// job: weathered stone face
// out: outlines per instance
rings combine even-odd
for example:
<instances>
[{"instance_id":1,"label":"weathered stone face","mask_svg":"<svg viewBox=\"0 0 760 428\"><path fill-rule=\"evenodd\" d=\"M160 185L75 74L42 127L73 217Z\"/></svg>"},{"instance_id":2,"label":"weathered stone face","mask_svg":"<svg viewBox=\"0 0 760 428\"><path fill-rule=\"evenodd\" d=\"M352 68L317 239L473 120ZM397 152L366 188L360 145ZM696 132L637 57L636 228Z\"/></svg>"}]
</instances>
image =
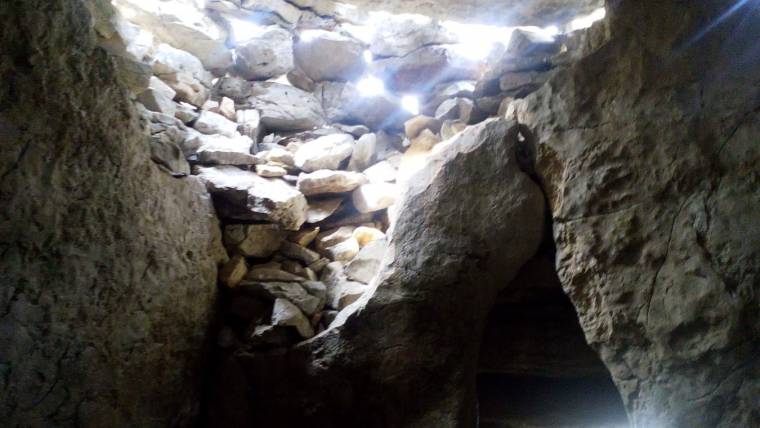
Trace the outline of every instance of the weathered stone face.
<instances>
[{"instance_id":1,"label":"weathered stone face","mask_svg":"<svg viewBox=\"0 0 760 428\"><path fill-rule=\"evenodd\" d=\"M96 47L89 14L83 1L3 1L0 8L3 30L0 40L4 53L0 65L3 84L0 90L0 159L2 208L0 215L0 343L2 366L0 417L6 426L164 426L192 417L198 396L198 369L202 347L215 300L217 263L227 257L220 245L219 225L207 194L196 178L177 179L162 171L150 160L148 136L139 129L136 115L107 53Z\"/></svg>"},{"instance_id":2,"label":"weathered stone face","mask_svg":"<svg viewBox=\"0 0 760 428\"><path fill-rule=\"evenodd\" d=\"M542 178L553 216L560 279L578 311L588 341L600 352L624 398L634 426L677 426L706 427L753 426L759 423L752 397L758 390L758 356L760 260L760 198L757 166L760 161L758 101L760 76L747 71L760 69L760 59L755 52L760 16L755 8L743 8L699 37L705 26L725 12L725 3L710 1L690 5L688 17L676 2L634 1L617 3L608 29L598 27L586 38L586 57L555 76L550 82L518 107L518 116L535 134L536 171ZM630 28L637 28L638 36L630 37Z\"/></svg>"}]
</instances>

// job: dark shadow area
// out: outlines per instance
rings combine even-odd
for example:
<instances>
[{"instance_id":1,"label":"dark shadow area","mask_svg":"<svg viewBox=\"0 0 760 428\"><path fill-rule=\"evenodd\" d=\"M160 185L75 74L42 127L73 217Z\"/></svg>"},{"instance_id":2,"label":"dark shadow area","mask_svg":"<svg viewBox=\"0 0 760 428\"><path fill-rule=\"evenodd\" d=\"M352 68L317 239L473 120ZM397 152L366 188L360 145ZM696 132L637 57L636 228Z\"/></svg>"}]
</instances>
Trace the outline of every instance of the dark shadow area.
<instances>
[{"instance_id":1,"label":"dark shadow area","mask_svg":"<svg viewBox=\"0 0 760 428\"><path fill-rule=\"evenodd\" d=\"M627 417L621 398L607 370L595 352L587 345L574 307L563 291L554 267L554 244L547 239L537 255L524 266L518 275L500 294L490 314L484 334L479 361L478 389L480 428L549 428L570 427L587 428L628 427Z\"/></svg>"},{"instance_id":2,"label":"dark shadow area","mask_svg":"<svg viewBox=\"0 0 760 428\"><path fill-rule=\"evenodd\" d=\"M481 428L556 427L598 428L605 427L627 427L628 423L619 395L609 376L595 376L576 378L550 378L534 376L525 376L490 374L481 374L478 379L478 387Z\"/></svg>"}]
</instances>

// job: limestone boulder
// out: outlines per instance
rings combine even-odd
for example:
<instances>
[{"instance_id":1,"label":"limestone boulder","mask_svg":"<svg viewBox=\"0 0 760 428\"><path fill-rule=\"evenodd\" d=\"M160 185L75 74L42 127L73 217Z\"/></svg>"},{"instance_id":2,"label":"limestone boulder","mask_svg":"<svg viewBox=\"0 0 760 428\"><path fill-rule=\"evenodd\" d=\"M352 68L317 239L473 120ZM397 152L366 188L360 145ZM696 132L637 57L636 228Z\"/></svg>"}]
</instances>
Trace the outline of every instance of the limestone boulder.
<instances>
[{"instance_id":1,"label":"limestone boulder","mask_svg":"<svg viewBox=\"0 0 760 428\"><path fill-rule=\"evenodd\" d=\"M326 117L332 122L358 123L365 125L374 130L387 129L398 129L403 128L403 123L411 117L411 113L401 109L401 101L398 97L387 91L376 95L364 95L360 93L354 84L341 82L323 82L315 86L315 94L321 101Z\"/></svg>"},{"instance_id":2,"label":"limestone boulder","mask_svg":"<svg viewBox=\"0 0 760 428\"><path fill-rule=\"evenodd\" d=\"M427 93L434 85L447 82L476 79L478 71L478 63L463 56L456 50L446 46L426 46L413 51L401 57L394 57L377 60L372 65L373 74L383 79L389 88L397 91L417 93Z\"/></svg>"},{"instance_id":3,"label":"limestone boulder","mask_svg":"<svg viewBox=\"0 0 760 428\"><path fill-rule=\"evenodd\" d=\"M253 165L259 163L254 156L250 154L253 146L252 140L248 137L239 135L232 138L219 134L208 135L202 134L198 134L186 140L184 147L186 148L186 154L193 154L197 155L198 162L202 164L215 165Z\"/></svg>"},{"instance_id":4,"label":"limestone boulder","mask_svg":"<svg viewBox=\"0 0 760 428\"><path fill-rule=\"evenodd\" d=\"M307 223L317 223L326 219L336 213L344 201L344 198L338 197L337 198L331 197L326 198L314 199L309 201L309 207L307 217Z\"/></svg>"},{"instance_id":5,"label":"limestone boulder","mask_svg":"<svg viewBox=\"0 0 760 428\"><path fill-rule=\"evenodd\" d=\"M272 325L277 326L286 326L295 328L302 338L309 338L314 336L315 332L308 319L298 307L286 299L280 298L275 300L273 312L271 320Z\"/></svg>"},{"instance_id":6,"label":"limestone boulder","mask_svg":"<svg viewBox=\"0 0 760 428\"><path fill-rule=\"evenodd\" d=\"M355 143L351 157L347 167L348 171L362 171L372 164L376 154L377 138L375 134L371 133L361 136Z\"/></svg>"},{"instance_id":7,"label":"limestone boulder","mask_svg":"<svg viewBox=\"0 0 760 428\"><path fill-rule=\"evenodd\" d=\"M312 94L291 86L273 82L250 82L242 81L233 77L228 77L221 81L218 88L221 95L229 97L244 108L256 109L260 112L261 124L271 131L299 131L306 130L323 125L325 121L322 106L319 100Z\"/></svg>"},{"instance_id":8,"label":"limestone boulder","mask_svg":"<svg viewBox=\"0 0 760 428\"><path fill-rule=\"evenodd\" d=\"M147 89L138 95L137 100L143 104L147 108L152 111L171 115L175 115L177 109L176 104L172 101L176 93L174 90L155 76L151 76L148 87Z\"/></svg>"},{"instance_id":9,"label":"limestone boulder","mask_svg":"<svg viewBox=\"0 0 760 428\"><path fill-rule=\"evenodd\" d=\"M219 134L231 138L239 136L237 129L237 123L232 121L217 113L205 110L203 110L194 125L195 129L204 134Z\"/></svg>"},{"instance_id":10,"label":"limestone boulder","mask_svg":"<svg viewBox=\"0 0 760 428\"><path fill-rule=\"evenodd\" d=\"M147 2L135 0L118 0L113 3L130 18L129 20L154 34L158 39L175 47L189 52L201 60L206 69L213 70L224 70L232 65L232 53L226 46L227 32L203 12L181 0L169 0L157 2Z\"/></svg>"},{"instance_id":11,"label":"limestone boulder","mask_svg":"<svg viewBox=\"0 0 760 428\"><path fill-rule=\"evenodd\" d=\"M285 241L287 242L283 242L279 250L284 255L292 259L300 261L307 265L314 263L321 258L319 254L309 249L295 243Z\"/></svg>"},{"instance_id":12,"label":"limestone boulder","mask_svg":"<svg viewBox=\"0 0 760 428\"><path fill-rule=\"evenodd\" d=\"M264 80L286 74L294 68L293 42L291 33L277 26L268 26L235 48L235 69L245 80Z\"/></svg>"},{"instance_id":13,"label":"limestone boulder","mask_svg":"<svg viewBox=\"0 0 760 428\"><path fill-rule=\"evenodd\" d=\"M398 196L399 192L398 188L395 184L387 183L370 183L359 186L352 193L352 200L355 207L359 212L364 213L379 211L387 208L394 204Z\"/></svg>"},{"instance_id":14,"label":"limestone boulder","mask_svg":"<svg viewBox=\"0 0 760 428\"><path fill-rule=\"evenodd\" d=\"M372 36L369 49L374 55L382 57L399 57L404 56L424 46L452 43L457 42L457 37L445 28L436 20L421 16L404 14L394 15L386 14L381 17Z\"/></svg>"},{"instance_id":15,"label":"limestone boulder","mask_svg":"<svg viewBox=\"0 0 760 428\"><path fill-rule=\"evenodd\" d=\"M354 137L348 134L334 134L318 138L302 145L296 152L294 158L295 166L305 172L313 172L319 170L337 170L342 161L350 157L354 150Z\"/></svg>"},{"instance_id":16,"label":"limestone boulder","mask_svg":"<svg viewBox=\"0 0 760 428\"><path fill-rule=\"evenodd\" d=\"M222 216L229 219L246 220L265 220L279 224L288 230L296 230L306 221L307 201L303 194L280 179L271 179L263 178L250 171L246 171L230 166L200 167L198 176L206 183L208 190L218 198L217 208Z\"/></svg>"},{"instance_id":17,"label":"limestone boulder","mask_svg":"<svg viewBox=\"0 0 760 428\"><path fill-rule=\"evenodd\" d=\"M355 80L363 74L366 66L366 62L363 55L365 48L359 41L336 32L321 30L307 30L301 33L299 41L295 44L294 51L296 65L313 81L348 81Z\"/></svg>"},{"instance_id":18,"label":"limestone boulder","mask_svg":"<svg viewBox=\"0 0 760 428\"><path fill-rule=\"evenodd\" d=\"M345 270L346 275L349 280L357 281L365 284L369 284L379 270L380 264L385 253L387 244L383 239L372 241L362 248L360 252L346 265Z\"/></svg>"},{"instance_id":19,"label":"limestone boulder","mask_svg":"<svg viewBox=\"0 0 760 428\"><path fill-rule=\"evenodd\" d=\"M314 195L344 193L352 191L363 184L367 183L367 177L360 173L345 171L319 170L308 174L302 173L298 176L297 189L306 196Z\"/></svg>"}]
</instances>

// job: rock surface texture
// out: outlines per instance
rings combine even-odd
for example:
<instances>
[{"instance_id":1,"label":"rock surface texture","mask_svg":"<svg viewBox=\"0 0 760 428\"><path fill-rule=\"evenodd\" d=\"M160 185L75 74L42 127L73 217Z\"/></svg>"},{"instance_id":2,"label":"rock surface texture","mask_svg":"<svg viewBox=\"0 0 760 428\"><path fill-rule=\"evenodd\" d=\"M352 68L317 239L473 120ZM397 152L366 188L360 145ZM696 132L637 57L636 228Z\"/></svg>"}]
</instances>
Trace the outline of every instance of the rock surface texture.
<instances>
[{"instance_id":1,"label":"rock surface texture","mask_svg":"<svg viewBox=\"0 0 760 428\"><path fill-rule=\"evenodd\" d=\"M82 1L10 1L0 4L2 23L0 74L4 83L0 89L0 197L3 207L0 217L0 372L0 418L4 426L132 426L157 427L187 423L197 409L202 349L215 300L217 263L226 259L210 199L197 178L174 178L150 161L149 136L141 131L135 114L109 54L95 46L91 16Z\"/></svg>"},{"instance_id":2,"label":"rock surface texture","mask_svg":"<svg viewBox=\"0 0 760 428\"><path fill-rule=\"evenodd\" d=\"M757 54L760 14L751 1L733 6L715 0L690 4L688 15L677 1L615 1L607 27L601 25L588 34L583 58L558 74L517 108L519 120L533 132L537 174L541 177L553 216L560 279L578 312L587 340L601 355L625 401L633 427L747 427L760 425L757 399L760 389L760 224L757 217L760 210L760 144L760 76L760 58Z\"/></svg>"},{"instance_id":3,"label":"rock surface texture","mask_svg":"<svg viewBox=\"0 0 760 428\"><path fill-rule=\"evenodd\" d=\"M516 274L522 264L534 254L542 238L544 205L539 187L520 169L515 154L516 128L507 120L492 120L464 131L452 144L441 150L415 178L398 205L400 216L389 234L389 247L377 277L370 284L371 291L339 315L330 330L289 350L287 354L239 351L229 357L217 380L222 388L230 381L245 382L253 393L249 398L224 396L223 401L234 400L235 413L217 407L212 410L213 419L238 426L260 425L275 427L295 426L307 422L322 426L417 426L475 426L475 378L479 340L488 310L500 288Z\"/></svg>"}]
</instances>

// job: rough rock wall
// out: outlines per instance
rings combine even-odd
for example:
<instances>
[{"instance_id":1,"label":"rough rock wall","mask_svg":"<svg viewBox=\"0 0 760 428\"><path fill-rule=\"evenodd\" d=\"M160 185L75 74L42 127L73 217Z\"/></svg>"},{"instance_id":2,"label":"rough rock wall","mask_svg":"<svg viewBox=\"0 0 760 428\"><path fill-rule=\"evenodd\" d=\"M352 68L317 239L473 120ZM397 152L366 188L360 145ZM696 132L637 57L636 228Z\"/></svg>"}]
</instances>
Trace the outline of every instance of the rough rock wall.
<instances>
[{"instance_id":1,"label":"rough rock wall","mask_svg":"<svg viewBox=\"0 0 760 428\"><path fill-rule=\"evenodd\" d=\"M760 143L760 54L757 43L760 33L760 14L755 1L728 2L624 1L609 2L611 17L608 27L595 28L596 36L608 32L607 40L588 44L587 56L554 77L519 107L519 119L535 132L537 171L543 180L553 215L560 277L579 314L588 341L600 352L624 398L634 427L743 427L760 425L757 398L760 394L760 222Z\"/></svg>"},{"instance_id":2,"label":"rough rock wall","mask_svg":"<svg viewBox=\"0 0 760 428\"><path fill-rule=\"evenodd\" d=\"M147 136L140 129L123 84L115 79L113 60L97 47L86 2L62 0L11 0L0 3L2 55L0 59L0 191L0 285L0 418L5 426L53 427L58 426L166 426L196 394L197 368L215 296L216 258L225 257L220 243L218 225L203 185L194 178L174 179L151 162Z\"/></svg>"},{"instance_id":3,"label":"rough rock wall","mask_svg":"<svg viewBox=\"0 0 760 428\"><path fill-rule=\"evenodd\" d=\"M341 313L328 331L291 349L268 352L240 350L230 356L217 373L217 389L211 394L219 400L210 406L208 426L251 426L290 427L305 424L338 427L475 427L475 379L480 338L489 309L499 291L537 250L543 231L543 200L538 186L519 168L515 154L516 130L514 123L502 119L484 122L439 145L429 164L412 179L396 208L399 217L389 234L390 244L378 276L370 285L377 287Z\"/></svg>"}]
</instances>

